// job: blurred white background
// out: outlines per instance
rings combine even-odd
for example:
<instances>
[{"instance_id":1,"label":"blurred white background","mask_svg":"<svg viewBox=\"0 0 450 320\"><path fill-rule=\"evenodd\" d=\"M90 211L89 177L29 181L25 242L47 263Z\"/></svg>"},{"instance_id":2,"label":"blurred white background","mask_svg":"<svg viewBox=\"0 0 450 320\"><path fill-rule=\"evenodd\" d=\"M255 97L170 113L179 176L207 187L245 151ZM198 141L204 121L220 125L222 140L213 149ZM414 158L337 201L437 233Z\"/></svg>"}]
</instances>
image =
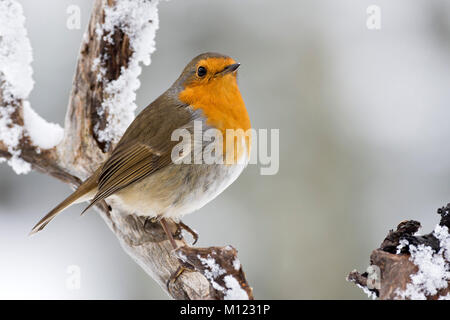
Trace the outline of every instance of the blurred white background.
<instances>
[{"instance_id":1,"label":"blurred white background","mask_svg":"<svg viewBox=\"0 0 450 320\"><path fill-rule=\"evenodd\" d=\"M379 246L388 231L404 219L416 219L423 223L424 231L430 231L438 221L436 209L450 201L450 149L445 148L450 135L450 1L350 1L319 0L242 1L170 0L159 4L160 26L151 65L143 69L137 102L142 109L172 84L189 60L200 52L215 51L228 54L241 63L239 82L254 128L280 128L280 170L276 176L260 176L258 166L249 166L240 178L216 200L184 220L200 233L199 246L233 244L239 251L239 257L257 299L357 299L366 297L360 290L345 281L346 274L353 269L366 270L371 250ZM75 206L60 216L43 232L33 237L26 236L31 228L45 213L70 192L69 187L49 177L36 173L17 177L5 163L0 168L0 298L121 299L166 299L167 295L124 252L101 218L92 210L80 219L81 205ZM89 18L92 0L23 0L26 24L34 51L34 78L36 83L30 99L32 107L48 120L63 124L64 117L81 39ZM67 8L70 4L81 7L82 26L80 30L66 29ZM381 8L381 30L368 30L366 8L374 3ZM69 290L66 286L69 265L78 265L81 271L80 290Z\"/></svg>"}]
</instances>

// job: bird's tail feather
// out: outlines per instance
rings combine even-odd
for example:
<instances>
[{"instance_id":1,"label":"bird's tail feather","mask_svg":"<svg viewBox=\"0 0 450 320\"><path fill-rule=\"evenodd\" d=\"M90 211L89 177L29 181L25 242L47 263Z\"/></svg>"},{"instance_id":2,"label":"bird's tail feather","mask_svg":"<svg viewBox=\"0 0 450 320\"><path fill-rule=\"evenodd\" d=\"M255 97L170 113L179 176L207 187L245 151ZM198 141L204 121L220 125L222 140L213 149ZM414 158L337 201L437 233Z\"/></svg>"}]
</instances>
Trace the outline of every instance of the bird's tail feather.
<instances>
[{"instance_id":1,"label":"bird's tail feather","mask_svg":"<svg viewBox=\"0 0 450 320\"><path fill-rule=\"evenodd\" d=\"M30 233L31 235L40 231L51 221L54 217L65 209L73 204L84 201L89 200L94 196L97 188L97 182L94 175L88 179L75 191L65 199L53 209L38 222L33 228Z\"/></svg>"}]
</instances>

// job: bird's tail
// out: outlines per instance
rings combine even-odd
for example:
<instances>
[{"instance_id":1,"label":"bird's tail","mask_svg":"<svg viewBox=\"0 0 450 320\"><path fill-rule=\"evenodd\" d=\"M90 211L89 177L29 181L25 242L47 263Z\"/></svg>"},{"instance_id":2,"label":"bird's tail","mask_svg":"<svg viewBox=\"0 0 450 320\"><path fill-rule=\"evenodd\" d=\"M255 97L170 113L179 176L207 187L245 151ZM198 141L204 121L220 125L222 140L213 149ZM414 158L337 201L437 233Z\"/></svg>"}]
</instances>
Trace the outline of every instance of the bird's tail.
<instances>
[{"instance_id":1,"label":"bird's tail","mask_svg":"<svg viewBox=\"0 0 450 320\"><path fill-rule=\"evenodd\" d=\"M40 231L58 214L73 204L89 200L93 198L97 190L97 176L96 172L82 184L78 187L79 188L75 191L53 209L38 222L33 228L30 233L31 235Z\"/></svg>"}]
</instances>

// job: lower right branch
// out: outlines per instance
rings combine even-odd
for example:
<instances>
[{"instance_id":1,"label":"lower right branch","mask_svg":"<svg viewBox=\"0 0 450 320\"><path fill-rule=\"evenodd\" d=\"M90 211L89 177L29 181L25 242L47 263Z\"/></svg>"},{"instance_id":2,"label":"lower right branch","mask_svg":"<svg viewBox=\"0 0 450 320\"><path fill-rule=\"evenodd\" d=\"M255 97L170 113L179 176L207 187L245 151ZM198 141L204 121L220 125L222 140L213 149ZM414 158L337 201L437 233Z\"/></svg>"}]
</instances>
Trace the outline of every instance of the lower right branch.
<instances>
[{"instance_id":1,"label":"lower right branch","mask_svg":"<svg viewBox=\"0 0 450 320\"><path fill-rule=\"evenodd\" d=\"M175 250L175 254L190 268L203 274L208 279L215 291L215 299L224 300L253 300L253 294L252 289L248 284L240 262L238 258L236 249L230 246L222 247L199 248L193 247L183 246Z\"/></svg>"},{"instance_id":2,"label":"lower right branch","mask_svg":"<svg viewBox=\"0 0 450 320\"><path fill-rule=\"evenodd\" d=\"M425 299L429 300L450 299L450 237L449 233L450 223L450 204L437 210L441 217L440 222L431 233L424 235L417 235L421 223L412 220L401 222L395 231L391 230L378 249L374 250L370 257L370 265L366 272L361 274L355 270L349 274L347 280L354 283L365 291L369 296L383 300L404 299Z\"/></svg>"}]
</instances>

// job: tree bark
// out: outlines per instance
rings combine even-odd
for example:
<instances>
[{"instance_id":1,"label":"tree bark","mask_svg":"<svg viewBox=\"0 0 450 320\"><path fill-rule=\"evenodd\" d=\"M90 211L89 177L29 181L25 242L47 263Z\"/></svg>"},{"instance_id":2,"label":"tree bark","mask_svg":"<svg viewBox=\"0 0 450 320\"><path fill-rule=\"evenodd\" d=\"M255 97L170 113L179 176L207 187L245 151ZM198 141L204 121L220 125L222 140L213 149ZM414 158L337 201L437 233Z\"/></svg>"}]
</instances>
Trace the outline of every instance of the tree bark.
<instances>
[{"instance_id":1,"label":"tree bark","mask_svg":"<svg viewBox=\"0 0 450 320\"><path fill-rule=\"evenodd\" d=\"M50 175L64 182L76 187L91 174L107 157L113 145L100 140L93 127L103 128L106 122L107 112L98 113L99 108L107 95L104 91L103 82L98 81L99 70L94 67L94 60L100 58L105 71L101 76L109 80L117 79L124 68L128 67L129 60L133 52L127 34L118 26L112 35L113 42L105 41L104 37L96 34L96 27L104 22L104 7L114 5L116 1L96 0L93 9L88 27L80 51L65 121L64 137L62 142L54 148L46 150L40 150L34 146L25 133L20 143L20 157L32 165L33 169ZM103 219L116 236L126 252L174 299L221 299L229 297L228 287L222 279L227 275L234 277L249 299L253 298L252 291L247 282L241 266L237 268L233 261L238 261L236 250L229 247L223 248L196 248L188 247L176 225L170 222L170 227L176 235L176 242L181 248L174 252L159 223L145 223L145 218L123 211L110 199L95 207ZM181 267L179 256L184 263L196 271L183 272L168 290L167 281ZM14 123L23 126L23 101L17 99L14 103L16 110L13 119ZM211 269L204 259L213 259L223 272L218 277L211 277ZM7 158L11 157L6 144L0 141L0 157ZM5 100L0 91L0 109Z\"/></svg>"},{"instance_id":2,"label":"tree bark","mask_svg":"<svg viewBox=\"0 0 450 320\"><path fill-rule=\"evenodd\" d=\"M450 267L449 254L450 237L448 237L448 228L450 228L450 203L446 206L438 209L441 219L438 226L447 230L447 239L443 241L439 239L434 231L425 235L416 235L421 223L411 220L401 222L395 231L390 231L378 249L373 250L370 257L370 265L367 272L361 273L355 270L348 275L348 281L355 283L366 292L382 300L413 299L425 299L430 300L449 299L450 287L450 279L448 271ZM440 266L432 267L433 261L429 260L425 270L421 270L412 257L412 252L418 248L428 250L436 258L441 258L445 266L441 276L436 279L436 271ZM432 292L426 289L425 285L412 281L419 272L424 272L423 281L432 280L441 284ZM433 272L427 280L427 269ZM407 291L408 287L412 287L412 293ZM404 296L404 292L409 293Z\"/></svg>"}]
</instances>

